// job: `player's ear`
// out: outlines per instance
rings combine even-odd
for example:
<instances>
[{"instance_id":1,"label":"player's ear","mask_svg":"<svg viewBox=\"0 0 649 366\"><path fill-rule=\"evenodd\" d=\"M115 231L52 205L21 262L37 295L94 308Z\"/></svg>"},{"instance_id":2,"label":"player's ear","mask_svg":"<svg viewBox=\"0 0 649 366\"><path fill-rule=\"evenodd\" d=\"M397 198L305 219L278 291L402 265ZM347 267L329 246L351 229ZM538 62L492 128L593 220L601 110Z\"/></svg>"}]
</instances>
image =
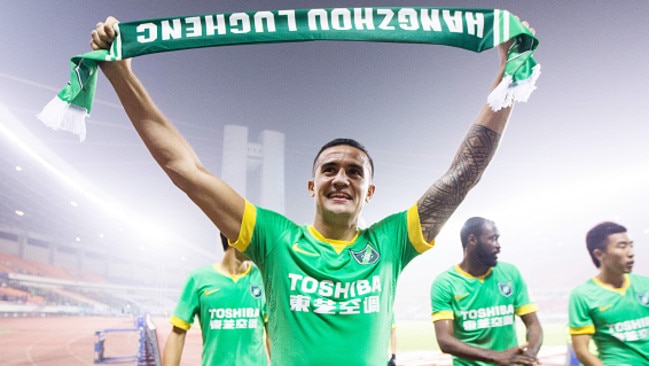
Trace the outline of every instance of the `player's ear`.
<instances>
[{"instance_id":1,"label":"player's ear","mask_svg":"<svg viewBox=\"0 0 649 366\"><path fill-rule=\"evenodd\" d=\"M597 248L593 250L593 254L596 259L601 263L601 258L602 260L603 255L605 252L598 248Z\"/></svg>"},{"instance_id":2,"label":"player's ear","mask_svg":"<svg viewBox=\"0 0 649 366\"><path fill-rule=\"evenodd\" d=\"M467 246L470 245L474 245L477 241L477 236L476 238L475 234L469 234L467 238Z\"/></svg>"},{"instance_id":3,"label":"player's ear","mask_svg":"<svg viewBox=\"0 0 649 366\"><path fill-rule=\"evenodd\" d=\"M367 193L365 199L366 202L369 202L372 198L374 196L375 190L375 186L374 184L370 184L368 187Z\"/></svg>"},{"instance_id":4,"label":"player's ear","mask_svg":"<svg viewBox=\"0 0 649 366\"><path fill-rule=\"evenodd\" d=\"M314 180L309 180L307 185L309 186L307 187L311 197L314 197L315 195L315 187Z\"/></svg>"}]
</instances>

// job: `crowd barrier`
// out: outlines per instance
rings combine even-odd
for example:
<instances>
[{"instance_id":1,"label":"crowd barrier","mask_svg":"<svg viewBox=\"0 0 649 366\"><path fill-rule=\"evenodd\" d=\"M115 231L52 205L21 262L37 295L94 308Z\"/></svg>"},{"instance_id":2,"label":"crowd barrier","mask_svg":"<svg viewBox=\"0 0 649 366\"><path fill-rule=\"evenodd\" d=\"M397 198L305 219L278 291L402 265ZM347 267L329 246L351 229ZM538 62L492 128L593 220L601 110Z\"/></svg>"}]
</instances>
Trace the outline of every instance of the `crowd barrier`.
<instances>
[{"instance_id":1,"label":"crowd barrier","mask_svg":"<svg viewBox=\"0 0 649 366\"><path fill-rule=\"evenodd\" d=\"M148 315L145 317L138 317L134 328L112 328L96 331L97 341L94 346L95 356L94 364L101 364L135 363L139 366L161 366L161 360L157 337L156 328ZM138 347L135 354L130 355L105 355L106 345L106 335L112 333L128 333L135 332L139 333L138 342Z\"/></svg>"}]
</instances>

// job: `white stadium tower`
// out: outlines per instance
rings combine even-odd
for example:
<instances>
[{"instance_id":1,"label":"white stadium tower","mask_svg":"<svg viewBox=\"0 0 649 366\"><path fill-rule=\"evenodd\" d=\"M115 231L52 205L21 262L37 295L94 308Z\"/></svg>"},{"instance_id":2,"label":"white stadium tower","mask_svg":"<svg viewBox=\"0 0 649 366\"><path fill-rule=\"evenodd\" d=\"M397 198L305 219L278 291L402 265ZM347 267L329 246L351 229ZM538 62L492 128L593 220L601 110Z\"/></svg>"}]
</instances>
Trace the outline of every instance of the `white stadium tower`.
<instances>
[{"instance_id":1,"label":"white stadium tower","mask_svg":"<svg viewBox=\"0 0 649 366\"><path fill-rule=\"evenodd\" d=\"M243 126L226 125L224 129L222 164L221 177L238 192L260 206L282 213L285 211L284 202L285 191L284 186L284 134L279 132L265 130L261 132L258 143L252 143L248 141L248 128Z\"/></svg>"}]
</instances>

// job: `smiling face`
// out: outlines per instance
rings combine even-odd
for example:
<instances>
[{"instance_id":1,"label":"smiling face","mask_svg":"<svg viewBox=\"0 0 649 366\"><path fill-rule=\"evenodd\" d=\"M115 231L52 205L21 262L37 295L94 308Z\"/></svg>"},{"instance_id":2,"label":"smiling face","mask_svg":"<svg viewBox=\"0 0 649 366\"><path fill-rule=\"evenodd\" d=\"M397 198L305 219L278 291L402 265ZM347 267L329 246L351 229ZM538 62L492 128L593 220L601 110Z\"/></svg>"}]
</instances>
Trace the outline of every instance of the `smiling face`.
<instances>
[{"instance_id":1,"label":"smiling face","mask_svg":"<svg viewBox=\"0 0 649 366\"><path fill-rule=\"evenodd\" d=\"M610 272L608 273L621 274L629 273L632 271L634 260L633 241L628 237L627 233L616 233L608 236L608 241L604 250L595 249L594 254L601 264L600 268Z\"/></svg>"},{"instance_id":2,"label":"smiling face","mask_svg":"<svg viewBox=\"0 0 649 366\"><path fill-rule=\"evenodd\" d=\"M308 190L316 202L316 222L333 223L345 223L355 226L364 204L370 200L374 193L375 188L371 181L371 168L369 159L366 153L359 149L348 145L336 145L322 151L315 162L313 179L308 182Z\"/></svg>"}]
</instances>

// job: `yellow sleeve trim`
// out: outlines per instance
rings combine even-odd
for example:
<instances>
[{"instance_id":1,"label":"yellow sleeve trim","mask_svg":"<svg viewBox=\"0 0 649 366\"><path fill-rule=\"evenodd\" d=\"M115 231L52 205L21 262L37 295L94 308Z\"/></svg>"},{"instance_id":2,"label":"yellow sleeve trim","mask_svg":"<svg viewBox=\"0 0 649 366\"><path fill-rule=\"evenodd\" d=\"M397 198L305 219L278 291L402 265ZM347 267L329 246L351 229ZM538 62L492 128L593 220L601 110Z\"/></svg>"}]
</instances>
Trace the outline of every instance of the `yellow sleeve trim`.
<instances>
[{"instance_id":1,"label":"yellow sleeve trim","mask_svg":"<svg viewBox=\"0 0 649 366\"><path fill-rule=\"evenodd\" d=\"M454 315L453 311L440 311L432 314L432 321L435 322L439 320L452 320L454 319Z\"/></svg>"},{"instance_id":2,"label":"yellow sleeve trim","mask_svg":"<svg viewBox=\"0 0 649 366\"><path fill-rule=\"evenodd\" d=\"M594 325L587 325L589 326L579 327L570 327L568 332L572 335L591 335L595 333L595 329Z\"/></svg>"},{"instance_id":3,"label":"yellow sleeve trim","mask_svg":"<svg viewBox=\"0 0 649 366\"><path fill-rule=\"evenodd\" d=\"M426 241L423 236L421 224L418 212L417 204L415 203L407 212L407 222L408 232L409 238L413 246L418 253L422 253L433 247L435 243L433 239L430 243Z\"/></svg>"},{"instance_id":4,"label":"yellow sleeve trim","mask_svg":"<svg viewBox=\"0 0 649 366\"><path fill-rule=\"evenodd\" d=\"M187 331L191 328L191 323L189 323L175 316L172 316L170 320L170 323L174 326L184 330Z\"/></svg>"},{"instance_id":5,"label":"yellow sleeve trim","mask_svg":"<svg viewBox=\"0 0 649 366\"><path fill-rule=\"evenodd\" d=\"M538 310L536 304L529 304L520 307L516 309L515 310L516 315L521 316L535 312Z\"/></svg>"},{"instance_id":6,"label":"yellow sleeve trim","mask_svg":"<svg viewBox=\"0 0 649 366\"><path fill-rule=\"evenodd\" d=\"M245 251L249 245L251 241L256 221L256 207L248 201L246 199L244 210L239 236L235 242L229 244L241 252Z\"/></svg>"}]
</instances>

